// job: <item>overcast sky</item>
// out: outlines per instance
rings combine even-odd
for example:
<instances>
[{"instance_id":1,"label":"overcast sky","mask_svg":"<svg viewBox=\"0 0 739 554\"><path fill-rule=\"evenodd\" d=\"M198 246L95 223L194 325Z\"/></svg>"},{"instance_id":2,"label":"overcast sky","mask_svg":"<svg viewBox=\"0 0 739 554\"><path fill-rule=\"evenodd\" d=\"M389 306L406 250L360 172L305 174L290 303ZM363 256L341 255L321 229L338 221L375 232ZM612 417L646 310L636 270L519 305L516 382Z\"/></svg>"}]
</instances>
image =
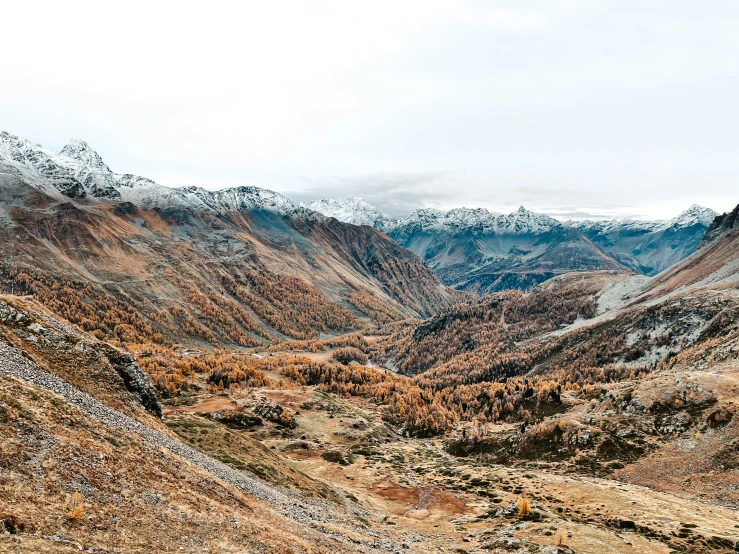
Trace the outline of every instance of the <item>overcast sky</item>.
<instances>
[{"instance_id":1,"label":"overcast sky","mask_svg":"<svg viewBox=\"0 0 739 554\"><path fill-rule=\"evenodd\" d=\"M283 192L294 200L356 195L397 216L419 207L482 207L508 212L521 204L562 218L610 215L667 218L696 202L724 212L739 203L739 1L683 0L352 1L158 2L139 2L5 2L0 60L0 128L58 150L72 137L87 139L114 171L141 174L169 186L198 185L210 188L252 184Z\"/></svg>"}]
</instances>

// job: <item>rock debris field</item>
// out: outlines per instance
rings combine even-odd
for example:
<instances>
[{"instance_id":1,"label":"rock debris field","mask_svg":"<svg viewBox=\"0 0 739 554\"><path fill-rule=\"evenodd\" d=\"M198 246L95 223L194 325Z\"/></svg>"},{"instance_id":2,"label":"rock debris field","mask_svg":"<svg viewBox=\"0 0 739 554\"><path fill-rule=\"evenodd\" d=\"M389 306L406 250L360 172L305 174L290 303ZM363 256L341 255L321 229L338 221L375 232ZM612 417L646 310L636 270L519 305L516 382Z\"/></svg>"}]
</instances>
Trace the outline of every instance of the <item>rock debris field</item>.
<instances>
[{"instance_id":1,"label":"rock debris field","mask_svg":"<svg viewBox=\"0 0 739 554\"><path fill-rule=\"evenodd\" d=\"M356 544L356 539L350 539L333 530L326 529L321 523L334 523L358 532L357 527L338 515L334 507L324 500L308 498L286 489L267 486L263 483L242 473L107 406L58 377L43 370L13 347L0 341L0 373L20 380L63 397L69 403L102 423L139 435L151 446L165 448L241 491L270 505L280 513L298 522L304 523L324 533L343 541L352 542L354 547L366 548L368 552L374 551L393 552L400 551L399 546L389 539L379 538L360 546ZM368 515L364 510L352 507L356 515ZM362 534L373 536L373 532L363 527Z\"/></svg>"}]
</instances>

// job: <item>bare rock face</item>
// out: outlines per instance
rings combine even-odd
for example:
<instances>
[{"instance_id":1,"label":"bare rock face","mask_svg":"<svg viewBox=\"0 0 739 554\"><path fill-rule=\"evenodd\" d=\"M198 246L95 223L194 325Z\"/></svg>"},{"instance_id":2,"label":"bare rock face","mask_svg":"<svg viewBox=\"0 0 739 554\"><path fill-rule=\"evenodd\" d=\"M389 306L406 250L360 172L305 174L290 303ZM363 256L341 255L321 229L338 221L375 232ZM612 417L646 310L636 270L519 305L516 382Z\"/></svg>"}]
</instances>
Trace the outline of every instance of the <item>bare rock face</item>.
<instances>
[{"instance_id":1,"label":"bare rock face","mask_svg":"<svg viewBox=\"0 0 739 554\"><path fill-rule=\"evenodd\" d=\"M706 231L701 246L710 243L720 236L735 229L739 229L739 205L730 212L725 213L721 215L717 215Z\"/></svg>"},{"instance_id":2,"label":"bare rock face","mask_svg":"<svg viewBox=\"0 0 739 554\"><path fill-rule=\"evenodd\" d=\"M0 300L0 325L7 327L17 337L38 347L50 349L58 355L65 355L73 351L80 354L84 354L103 363L107 362L120 377L126 390L149 412L159 418L162 416L161 407L149 380L130 354L120 351L105 343L84 336L68 324L35 314L24 309L20 309Z\"/></svg>"},{"instance_id":3,"label":"bare rock face","mask_svg":"<svg viewBox=\"0 0 739 554\"><path fill-rule=\"evenodd\" d=\"M207 415L212 419L218 421L231 428L236 429L251 429L263 426L263 420L258 416L246 412L226 409L227 410L220 410Z\"/></svg>"},{"instance_id":4,"label":"bare rock face","mask_svg":"<svg viewBox=\"0 0 739 554\"><path fill-rule=\"evenodd\" d=\"M137 398L145 409L157 417L162 418L162 413L161 406L151 385L148 379L130 354L122 352L106 344L101 344L102 353L106 356L110 364L117 372L123 380L127 390Z\"/></svg>"}]
</instances>

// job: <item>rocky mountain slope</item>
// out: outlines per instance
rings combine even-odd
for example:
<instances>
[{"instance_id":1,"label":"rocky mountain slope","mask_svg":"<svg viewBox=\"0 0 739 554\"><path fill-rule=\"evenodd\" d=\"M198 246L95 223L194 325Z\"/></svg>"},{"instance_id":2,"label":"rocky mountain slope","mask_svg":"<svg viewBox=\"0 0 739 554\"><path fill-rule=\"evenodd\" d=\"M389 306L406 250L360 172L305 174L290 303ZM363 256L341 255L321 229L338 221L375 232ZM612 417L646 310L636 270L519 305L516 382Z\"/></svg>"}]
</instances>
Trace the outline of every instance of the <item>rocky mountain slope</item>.
<instances>
[{"instance_id":1,"label":"rocky mountain slope","mask_svg":"<svg viewBox=\"0 0 739 554\"><path fill-rule=\"evenodd\" d=\"M527 294L511 292L495 294L472 304L451 307L425 321L404 325L372 345L374 360L413 376L414 385L433 391L437 406L433 420L425 421L406 412L406 424L419 433L433 421L447 421L453 428L456 420L523 422L521 430L460 447L459 452L475 452L501 464L522 458L570 463L606 473L627 467L618 474L655 488L675 493L690 482L693 489L676 493L737 507L737 457L726 450L739 441L739 422L735 421L739 338L739 236L733 216L736 211L716 218L699 249L672 268L652 279L609 272L564 275L546 282ZM652 465L662 459L682 468L695 462L694 472L661 481Z\"/></svg>"},{"instance_id":2,"label":"rocky mountain slope","mask_svg":"<svg viewBox=\"0 0 739 554\"><path fill-rule=\"evenodd\" d=\"M610 255L636 273L653 276L670 267L692 253L699 245L706 230L717 215L713 210L695 205L671 220L664 222L656 222L625 220L569 222L569 226L577 230Z\"/></svg>"},{"instance_id":3,"label":"rocky mountain slope","mask_svg":"<svg viewBox=\"0 0 739 554\"><path fill-rule=\"evenodd\" d=\"M429 315L450 302L453 296L420 260L373 228L349 225L295 205L282 195L255 187L241 187L213 192L194 187L166 188L146 178L112 172L97 153L82 141L72 141L58 153L4 132L0 134L0 226L1 274L6 287L47 294L68 305L65 293L53 287L53 282L66 281L68 290L90 288L101 303L114 302L123 310L132 310L144 318L136 328L165 340L190 340L246 346L287 338L305 338L357 329L371 321L369 314L391 314L395 317ZM91 313L87 320L94 321L100 317ZM113 327L103 333L112 338Z\"/></svg>"},{"instance_id":4,"label":"rocky mountain slope","mask_svg":"<svg viewBox=\"0 0 739 554\"><path fill-rule=\"evenodd\" d=\"M386 228L388 235L426 261L445 283L482 294L505 289L528 289L558 274L569 271L582 271L606 269L625 270L622 266L581 235L550 217L532 212L522 207L514 213L496 216L483 209L472 210L456 209L446 213L441 213L424 210L416 212Z\"/></svg>"},{"instance_id":5,"label":"rocky mountain slope","mask_svg":"<svg viewBox=\"0 0 739 554\"><path fill-rule=\"evenodd\" d=\"M159 419L161 412L151 414L152 407L144 397L152 390L134 362L128 362L128 372L138 372L140 378L133 387L114 362L109 346L63 322L47 316L43 307L26 299L7 297L0 301L0 470L3 484L0 496L1 550L16 552L157 552L174 551L205 552L397 552L413 532L381 526L379 515L350 502L342 493L295 470L288 462L249 437L226 431L229 439L240 444L243 463L235 464L234 457L222 462L180 441ZM260 479L246 465L269 468L269 477Z\"/></svg>"},{"instance_id":6,"label":"rocky mountain slope","mask_svg":"<svg viewBox=\"0 0 739 554\"><path fill-rule=\"evenodd\" d=\"M419 209L404 218L394 220L384 217L364 217L366 206L360 206L362 215L348 215L337 207L354 206L352 201L335 200L312 203L314 209L350 219L378 221L376 226L398 243L422 258L447 285L481 294L514 288L526 290L560 273L576 270L584 271L603 269L627 270L624 266L605 253L578 232L545 215L532 212L522 207L515 212L505 215L496 215L485 209L456 209L446 212L430 209Z\"/></svg>"},{"instance_id":7,"label":"rocky mountain slope","mask_svg":"<svg viewBox=\"0 0 739 554\"><path fill-rule=\"evenodd\" d=\"M558 371L608 366L651 369L700 344L709 344L715 337L732 337L736 327L735 315L739 309L739 231L733 218L735 211L716 218L699 249L669 270L651 278L610 271L566 274L547 281L528 294L512 291L494 294L474 302L450 307L424 321L407 322L373 346L376 361L388 364L405 373L417 374L420 380L441 381L433 387L450 387L450 394L457 394L455 384L483 383L525 375L548 375Z\"/></svg>"},{"instance_id":8,"label":"rocky mountain slope","mask_svg":"<svg viewBox=\"0 0 739 554\"><path fill-rule=\"evenodd\" d=\"M506 215L494 214L485 209L456 209L446 212L430 209L420 209L401 219L389 218L365 202L352 198L311 202L307 207L344 221L362 225L373 225L424 260L446 284L462 289L485 293L514 288L526 290L556 275L570 271L589 271L602 269L629 270L639 274L654 275L676 263L696 249L715 214L712 210L694 206L668 222L631 221L627 220L568 222L562 223L546 215L534 213L522 207L517 211Z\"/></svg>"},{"instance_id":9,"label":"rocky mountain slope","mask_svg":"<svg viewBox=\"0 0 739 554\"><path fill-rule=\"evenodd\" d=\"M730 212L717 216L708 228L698 249L693 254L647 282L642 292L647 296L653 298L695 289L731 288L739 278L739 221L737 217L739 206Z\"/></svg>"}]
</instances>

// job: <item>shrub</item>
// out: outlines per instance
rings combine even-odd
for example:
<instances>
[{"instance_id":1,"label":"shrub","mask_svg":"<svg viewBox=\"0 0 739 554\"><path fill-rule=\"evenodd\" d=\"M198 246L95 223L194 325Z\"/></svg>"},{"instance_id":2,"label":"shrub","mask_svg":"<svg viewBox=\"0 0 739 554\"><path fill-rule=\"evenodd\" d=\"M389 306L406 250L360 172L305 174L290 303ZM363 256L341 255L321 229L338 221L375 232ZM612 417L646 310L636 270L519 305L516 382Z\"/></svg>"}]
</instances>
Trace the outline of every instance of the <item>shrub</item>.
<instances>
[{"instance_id":1,"label":"shrub","mask_svg":"<svg viewBox=\"0 0 739 554\"><path fill-rule=\"evenodd\" d=\"M353 361L357 362L364 365L368 362L368 357L358 349L353 347L344 347L346 348L341 348L333 352L332 359L344 365L349 365Z\"/></svg>"},{"instance_id":2,"label":"shrub","mask_svg":"<svg viewBox=\"0 0 739 554\"><path fill-rule=\"evenodd\" d=\"M517 504L517 514L519 518L523 519L528 517L531 513L531 509L529 501L525 497L520 497Z\"/></svg>"},{"instance_id":3,"label":"shrub","mask_svg":"<svg viewBox=\"0 0 739 554\"><path fill-rule=\"evenodd\" d=\"M353 464L356 460L356 456L350 452L344 453L337 451L327 451L321 455L322 458L330 462L339 464L343 466L347 466Z\"/></svg>"}]
</instances>

